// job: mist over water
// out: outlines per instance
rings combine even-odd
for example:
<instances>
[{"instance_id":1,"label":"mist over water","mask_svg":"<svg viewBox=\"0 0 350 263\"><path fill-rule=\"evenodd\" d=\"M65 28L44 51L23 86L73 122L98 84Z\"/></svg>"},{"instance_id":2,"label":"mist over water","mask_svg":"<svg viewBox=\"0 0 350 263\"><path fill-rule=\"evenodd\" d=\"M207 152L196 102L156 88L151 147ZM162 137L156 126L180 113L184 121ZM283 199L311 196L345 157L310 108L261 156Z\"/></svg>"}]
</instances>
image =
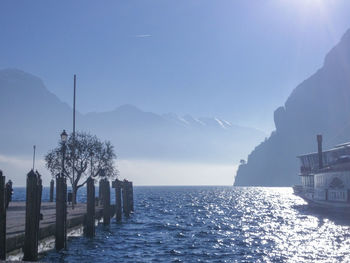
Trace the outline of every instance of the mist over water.
<instances>
[{"instance_id":1,"label":"mist over water","mask_svg":"<svg viewBox=\"0 0 350 263\"><path fill-rule=\"evenodd\" d=\"M340 215L330 215L323 212L309 208L303 200L293 195L292 188L190 187L135 187L135 214L121 224L116 224L114 219L109 227L97 226L96 238L75 237L69 238L69 250L58 253L54 251L46 253L41 260L49 262L163 262L280 262L339 262L350 260L350 216ZM84 199L84 189L82 189L80 199ZM18 200L20 191L15 191ZM48 198L44 192L43 199Z\"/></svg>"},{"instance_id":2,"label":"mist over water","mask_svg":"<svg viewBox=\"0 0 350 263\"><path fill-rule=\"evenodd\" d=\"M234 179L238 166L233 163L212 163L198 162L162 161L142 159L118 159L116 163L122 179L126 178L138 185L144 186L161 185L233 185ZM27 156L19 158L12 156L0 155L0 166L7 178L12 180L15 186L24 186L26 183L25 179L32 166L32 157ZM49 185L52 178L50 173L45 166L45 161L42 159L37 159L35 165L35 170L38 170L42 175L43 185ZM219 174L219 176L213 177L213 174Z\"/></svg>"}]
</instances>

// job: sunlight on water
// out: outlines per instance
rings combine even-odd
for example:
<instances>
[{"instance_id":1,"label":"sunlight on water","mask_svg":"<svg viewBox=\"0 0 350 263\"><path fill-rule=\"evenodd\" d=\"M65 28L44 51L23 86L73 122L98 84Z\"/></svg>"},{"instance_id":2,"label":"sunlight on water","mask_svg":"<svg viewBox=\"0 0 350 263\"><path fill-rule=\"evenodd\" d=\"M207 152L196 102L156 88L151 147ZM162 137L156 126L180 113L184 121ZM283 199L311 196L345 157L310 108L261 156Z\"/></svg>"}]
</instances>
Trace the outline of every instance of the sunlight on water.
<instances>
[{"instance_id":1,"label":"sunlight on water","mask_svg":"<svg viewBox=\"0 0 350 263\"><path fill-rule=\"evenodd\" d=\"M109 227L98 226L96 238L92 239L87 239L83 237L75 237L70 239L69 250L61 253L51 252L45 255L43 261L54 261L79 262L87 260L97 262L114 262L118 261L137 262L153 261L160 262L188 262L199 261L234 262L337 262L350 260L350 220L348 216L340 215L329 215L309 208L303 200L293 195L291 188L243 188L221 187L135 187L135 215L121 224L113 222Z\"/></svg>"}]
</instances>

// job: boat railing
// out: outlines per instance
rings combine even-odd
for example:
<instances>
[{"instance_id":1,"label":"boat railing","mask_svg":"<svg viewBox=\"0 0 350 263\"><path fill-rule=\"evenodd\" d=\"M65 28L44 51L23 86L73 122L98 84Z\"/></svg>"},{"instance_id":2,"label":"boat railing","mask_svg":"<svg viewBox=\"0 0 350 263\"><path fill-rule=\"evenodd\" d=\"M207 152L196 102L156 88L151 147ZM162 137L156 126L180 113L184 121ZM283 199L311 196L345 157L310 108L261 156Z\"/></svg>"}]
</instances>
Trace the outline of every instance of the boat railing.
<instances>
[{"instance_id":1,"label":"boat railing","mask_svg":"<svg viewBox=\"0 0 350 263\"><path fill-rule=\"evenodd\" d=\"M343 163L341 164L336 164L325 167L324 168L319 170L319 172L328 172L345 171L350 171L350 164L348 163Z\"/></svg>"}]
</instances>

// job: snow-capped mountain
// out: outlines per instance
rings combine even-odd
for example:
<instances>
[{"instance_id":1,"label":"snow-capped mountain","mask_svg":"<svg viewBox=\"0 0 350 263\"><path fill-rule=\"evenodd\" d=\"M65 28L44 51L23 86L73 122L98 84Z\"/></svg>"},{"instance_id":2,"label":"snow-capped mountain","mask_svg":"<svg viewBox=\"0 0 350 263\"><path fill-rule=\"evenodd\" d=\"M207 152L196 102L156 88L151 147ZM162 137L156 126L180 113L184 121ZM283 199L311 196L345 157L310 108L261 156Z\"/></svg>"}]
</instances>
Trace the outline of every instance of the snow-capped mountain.
<instances>
[{"instance_id":1,"label":"snow-capped mountain","mask_svg":"<svg viewBox=\"0 0 350 263\"><path fill-rule=\"evenodd\" d=\"M233 125L228 121L218 117L209 118L195 117L189 115L181 116L171 113L162 115L143 111L132 105L123 105L110 112L93 113L83 114L77 113L77 130L82 130L90 132L106 140L111 140L115 147L119 158L128 158L157 159L234 163L251 150L253 146L264 138L264 133L254 129ZM30 154L34 143L42 154L57 144L62 129L71 130L72 109L66 104L60 101L55 95L48 91L40 79L22 71L10 69L0 71L0 117L2 121L0 132L0 153L7 154Z\"/></svg>"}]
</instances>

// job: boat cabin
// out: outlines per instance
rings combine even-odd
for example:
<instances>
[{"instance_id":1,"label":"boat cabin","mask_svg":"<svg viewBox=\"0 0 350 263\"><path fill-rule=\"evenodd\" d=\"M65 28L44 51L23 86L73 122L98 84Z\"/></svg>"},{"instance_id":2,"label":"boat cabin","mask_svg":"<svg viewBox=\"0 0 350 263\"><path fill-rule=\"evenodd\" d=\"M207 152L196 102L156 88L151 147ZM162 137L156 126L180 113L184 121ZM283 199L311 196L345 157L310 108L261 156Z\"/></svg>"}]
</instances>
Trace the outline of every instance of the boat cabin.
<instances>
[{"instance_id":1,"label":"boat cabin","mask_svg":"<svg viewBox=\"0 0 350 263\"><path fill-rule=\"evenodd\" d=\"M338 145L331 149L321 152L321 160L322 164L320 168L320 153L316 152L297 156L299 158L301 165L300 170L301 174L305 174L318 172L322 169L331 168L343 164L350 163L350 141L349 143Z\"/></svg>"},{"instance_id":2,"label":"boat cabin","mask_svg":"<svg viewBox=\"0 0 350 263\"><path fill-rule=\"evenodd\" d=\"M316 200L346 202L350 202L350 143L338 145L331 149L322 152L322 137L318 137L318 152L316 152L298 156L301 164L300 173L303 191L310 194L309 198Z\"/></svg>"}]
</instances>

